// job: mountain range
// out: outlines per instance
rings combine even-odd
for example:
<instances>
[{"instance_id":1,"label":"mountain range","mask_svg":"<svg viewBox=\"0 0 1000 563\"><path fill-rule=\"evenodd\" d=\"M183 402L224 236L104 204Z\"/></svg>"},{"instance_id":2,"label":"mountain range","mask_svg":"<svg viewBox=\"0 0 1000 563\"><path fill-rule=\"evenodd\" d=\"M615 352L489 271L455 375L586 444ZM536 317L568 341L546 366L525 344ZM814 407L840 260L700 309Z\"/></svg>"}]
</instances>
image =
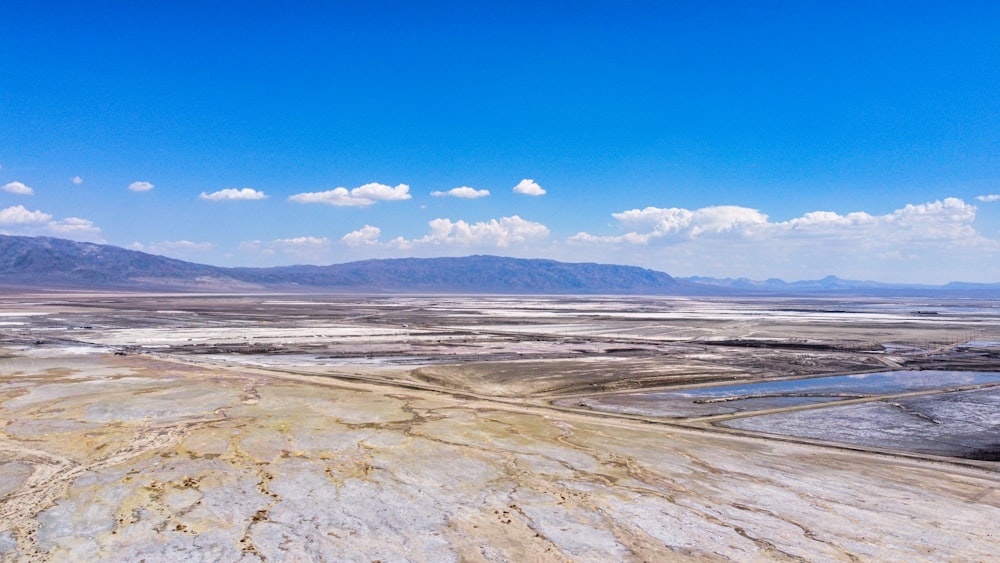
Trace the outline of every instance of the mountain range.
<instances>
[{"instance_id":1,"label":"mountain range","mask_svg":"<svg viewBox=\"0 0 1000 563\"><path fill-rule=\"evenodd\" d=\"M256 290L415 293L614 294L688 294L715 293L715 289L676 279L667 274L637 267L587 263L575 264L539 259L522 259L491 256L471 256L459 258L414 258L369 260L324 266L293 266L262 268L225 268L187 262L118 247L44 237L0 236L0 285L25 288L55 288L200 291L251 291Z\"/></svg>"},{"instance_id":2,"label":"mountain range","mask_svg":"<svg viewBox=\"0 0 1000 563\"><path fill-rule=\"evenodd\" d=\"M757 281L741 278L692 277L679 279L662 272L633 266L560 262L552 260L482 256L369 260L322 266L292 266L261 268L229 268L198 264L113 246L44 237L0 236L0 287L31 289L72 289L165 291L309 291L372 293L613 294L678 295L814 295L818 294L964 296L990 297L1000 295L1000 284L975 284L956 282L941 286L892 284L845 280L832 276L813 281L786 282L776 279Z\"/></svg>"}]
</instances>

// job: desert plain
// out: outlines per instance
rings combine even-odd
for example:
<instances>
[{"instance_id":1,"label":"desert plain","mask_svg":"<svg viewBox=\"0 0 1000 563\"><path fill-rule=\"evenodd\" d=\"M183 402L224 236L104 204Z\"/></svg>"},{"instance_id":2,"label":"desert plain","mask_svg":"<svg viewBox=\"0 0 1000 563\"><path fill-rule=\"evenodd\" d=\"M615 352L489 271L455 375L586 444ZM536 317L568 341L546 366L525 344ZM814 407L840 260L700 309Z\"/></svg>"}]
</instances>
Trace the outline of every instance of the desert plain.
<instances>
[{"instance_id":1,"label":"desert plain","mask_svg":"<svg viewBox=\"0 0 1000 563\"><path fill-rule=\"evenodd\" d=\"M1000 523L1000 306L991 301L934 299L273 295L61 293L0 295L0 561L353 561L995 561Z\"/></svg>"}]
</instances>

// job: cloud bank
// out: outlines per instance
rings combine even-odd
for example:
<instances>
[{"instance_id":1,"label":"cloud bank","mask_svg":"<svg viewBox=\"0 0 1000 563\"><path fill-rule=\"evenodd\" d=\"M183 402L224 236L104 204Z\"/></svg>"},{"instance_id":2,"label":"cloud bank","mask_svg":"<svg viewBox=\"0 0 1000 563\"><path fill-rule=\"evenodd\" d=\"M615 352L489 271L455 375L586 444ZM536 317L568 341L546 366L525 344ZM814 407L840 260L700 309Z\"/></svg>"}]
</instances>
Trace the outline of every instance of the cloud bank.
<instances>
[{"instance_id":1,"label":"cloud bank","mask_svg":"<svg viewBox=\"0 0 1000 563\"><path fill-rule=\"evenodd\" d=\"M918 205L910 204L889 214L878 216L861 211L842 215L828 211L809 212L800 217L781 222L772 222L766 215L755 209L736 206L714 206L695 210L650 207L611 214L627 232L621 235L598 236L582 232L570 238L572 242L627 244L671 243L702 238L722 238L747 240L810 239L862 240L869 244L884 244L908 241L946 241L971 240L978 236L972 226L976 213L976 207L955 197Z\"/></svg>"},{"instance_id":2,"label":"cloud bank","mask_svg":"<svg viewBox=\"0 0 1000 563\"><path fill-rule=\"evenodd\" d=\"M1000 268L992 265L1000 251L1000 243L978 233L973 225L977 208L955 197L937 201L908 205L881 216L860 211L843 214L830 211L813 211L785 221L774 221L757 209L735 206L715 206L696 209L646 207L614 213L620 232L611 235L580 232L567 239L568 244L578 248L577 254L600 260L613 257L682 275L742 276L763 278L775 276L790 279L807 279L832 273L846 277L855 276L886 281L912 281L915 271L923 279L943 283L951 279L934 279L948 271L952 279L992 279L1000 275Z\"/></svg>"}]
</instances>

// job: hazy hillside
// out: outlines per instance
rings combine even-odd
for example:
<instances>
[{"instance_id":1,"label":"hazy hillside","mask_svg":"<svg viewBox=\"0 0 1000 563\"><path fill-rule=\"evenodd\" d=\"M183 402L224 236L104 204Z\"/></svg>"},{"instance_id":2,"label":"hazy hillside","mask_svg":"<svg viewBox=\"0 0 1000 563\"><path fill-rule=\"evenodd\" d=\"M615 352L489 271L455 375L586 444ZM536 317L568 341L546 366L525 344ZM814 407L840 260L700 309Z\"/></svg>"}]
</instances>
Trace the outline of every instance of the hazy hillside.
<instances>
[{"instance_id":1,"label":"hazy hillside","mask_svg":"<svg viewBox=\"0 0 1000 563\"><path fill-rule=\"evenodd\" d=\"M0 235L0 284L45 287L129 287L171 285L190 285L201 279L205 282L215 279L220 283L233 283L237 281L226 276L223 269L196 264L112 246L78 242L46 237L21 237Z\"/></svg>"},{"instance_id":2,"label":"hazy hillside","mask_svg":"<svg viewBox=\"0 0 1000 563\"><path fill-rule=\"evenodd\" d=\"M534 293L648 293L657 294L699 291L700 286L676 280L667 274L637 267L594 264L573 264L547 260L506 258L493 256L471 256L458 258L442 258L370 260L322 267L300 266L259 269L237 269L231 271L233 276L248 282L272 285L293 282L303 285L352 290L369 288L385 291L444 291Z\"/></svg>"},{"instance_id":3,"label":"hazy hillside","mask_svg":"<svg viewBox=\"0 0 1000 563\"><path fill-rule=\"evenodd\" d=\"M415 258L370 260L323 266L296 266L265 268L225 268L192 263L112 246L43 237L0 236L0 286L43 289L48 288L213 291L282 290L352 292L437 293L724 295L821 295L933 296L990 298L1000 295L1000 285L956 282L940 286L891 284L868 281L843 280L832 275L819 280L788 282L778 279L758 281L741 278L692 277L679 280L665 273L637 267L588 263L568 263L539 259L523 259L481 255L455 258Z\"/></svg>"},{"instance_id":4,"label":"hazy hillside","mask_svg":"<svg viewBox=\"0 0 1000 563\"><path fill-rule=\"evenodd\" d=\"M572 264L553 261L481 256L448 258L371 260L326 266L299 266L268 268L223 268L191 263L111 246L42 237L0 236L0 283L8 286L145 289L203 289L207 290L288 289L366 292L542 293L557 294L696 294L714 290L690 283L676 280L667 274L637 267L594 264Z\"/></svg>"}]
</instances>

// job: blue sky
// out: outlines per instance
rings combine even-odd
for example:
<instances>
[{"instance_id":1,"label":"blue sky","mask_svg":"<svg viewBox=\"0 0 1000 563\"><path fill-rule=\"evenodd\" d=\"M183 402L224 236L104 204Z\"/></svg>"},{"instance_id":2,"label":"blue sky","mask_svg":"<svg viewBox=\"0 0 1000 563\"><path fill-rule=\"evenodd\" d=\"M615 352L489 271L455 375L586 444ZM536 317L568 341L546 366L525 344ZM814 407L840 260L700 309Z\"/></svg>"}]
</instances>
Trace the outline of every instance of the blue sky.
<instances>
[{"instance_id":1,"label":"blue sky","mask_svg":"<svg viewBox=\"0 0 1000 563\"><path fill-rule=\"evenodd\" d=\"M67 3L6 1L0 28L0 232L92 240L218 265L323 264L378 257L489 254L634 264L681 275L803 279L825 276L915 282L1000 281L1000 196L1000 146L1000 2L548 2L330 2Z\"/></svg>"}]
</instances>

